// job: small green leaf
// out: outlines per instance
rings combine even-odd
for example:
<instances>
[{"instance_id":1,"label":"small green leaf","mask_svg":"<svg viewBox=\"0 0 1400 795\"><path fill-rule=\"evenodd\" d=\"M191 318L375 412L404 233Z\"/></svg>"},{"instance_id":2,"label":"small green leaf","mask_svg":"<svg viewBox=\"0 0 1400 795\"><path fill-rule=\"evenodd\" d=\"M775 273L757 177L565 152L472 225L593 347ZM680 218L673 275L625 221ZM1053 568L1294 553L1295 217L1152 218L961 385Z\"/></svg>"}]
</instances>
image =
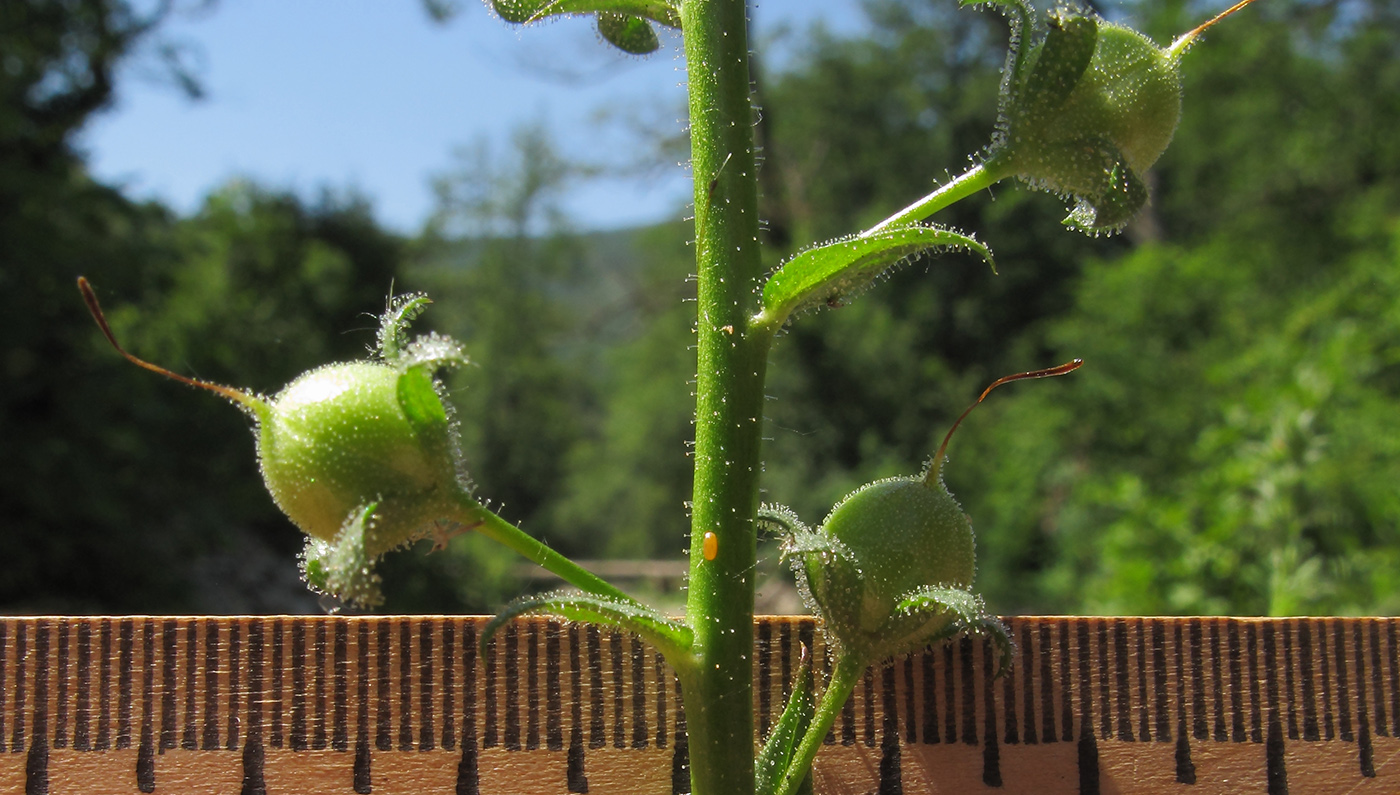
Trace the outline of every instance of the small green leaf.
<instances>
[{"instance_id":1,"label":"small green leaf","mask_svg":"<svg viewBox=\"0 0 1400 795\"><path fill-rule=\"evenodd\" d=\"M366 553L365 534L372 529L374 515L380 505L373 503L358 509L349 516L333 543L309 537L299 561L304 579L312 590L333 596L358 607L373 608L383 604L380 576L374 571L374 557Z\"/></svg>"},{"instance_id":2,"label":"small green leaf","mask_svg":"<svg viewBox=\"0 0 1400 795\"><path fill-rule=\"evenodd\" d=\"M622 51L635 55L647 55L659 49L660 41L648 21L639 17L611 12L597 12L596 17L597 30L605 40Z\"/></svg>"},{"instance_id":3,"label":"small green leaf","mask_svg":"<svg viewBox=\"0 0 1400 795\"><path fill-rule=\"evenodd\" d=\"M399 403L410 423L421 433L427 429L437 429L447 425L448 417L442 401L437 392L431 374L426 368L416 367L408 370L400 375L397 384L397 395Z\"/></svg>"},{"instance_id":4,"label":"small green leaf","mask_svg":"<svg viewBox=\"0 0 1400 795\"><path fill-rule=\"evenodd\" d=\"M1061 147L1076 152L1073 160L1083 172L1074 194L1078 200L1064 223L1071 228L1088 233L1114 232L1126 225L1147 202L1148 192L1145 183L1129 166L1117 148L1105 140L1071 142ZM1066 157L1064 162L1070 162L1072 158Z\"/></svg>"},{"instance_id":5,"label":"small green leaf","mask_svg":"<svg viewBox=\"0 0 1400 795\"><path fill-rule=\"evenodd\" d=\"M959 0L960 7L991 6L1003 13L1010 20L1011 28L1008 57L1003 76L1003 92L1016 90L1020 84L1028 49L1035 34L1036 13L1034 7L1025 0Z\"/></svg>"},{"instance_id":6,"label":"small green leaf","mask_svg":"<svg viewBox=\"0 0 1400 795\"><path fill-rule=\"evenodd\" d=\"M1025 117L1012 124L1045 124L1048 116L1061 106L1078 84L1081 77L1090 64L1096 47L1098 29L1097 18L1090 16L1069 14L1061 11L1050 15L1050 27L1043 44L1036 52L1024 89L1025 105L1020 109Z\"/></svg>"},{"instance_id":7,"label":"small green leaf","mask_svg":"<svg viewBox=\"0 0 1400 795\"><path fill-rule=\"evenodd\" d=\"M392 297L389 301L386 311L381 317L381 323L377 338L377 345L381 358L390 363L396 363L407 344L407 327L426 307L431 301L425 293L411 293Z\"/></svg>"},{"instance_id":8,"label":"small green leaf","mask_svg":"<svg viewBox=\"0 0 1400 795\"><path fill-rule=\"evenodd\" d=\"M509 604L485 626L480 639L483 650L490 639L504 624L519 616L536 614L559 616L569 620L607 626L637 635L651 644L676 667L693 644L693 632L687 627L639 603L622 601L590 594L581 594L569 591L559 591L520 598Z\"/></svg>"},{"instance_id":9,"label":"small green leaf","mask_svg":"<svg viewBox=\"0 0 1400 795\"><path fill-rule=\"evenodd\" d=\"M799 531L811 531L790 507L774 503L763 503L758 509L755 522L759 530L782 535L789 536Z\"/></svg>"},{"instance_id":10,"label":"small green leaf","mask_svg":"<svg viewBox=\"0 0 1400 795\"><path fill-rule=\"evenodd\" d=\"M908 615L935 613L953 613L954 619L946 631L930 641L943 639L963 632L990 636L999 650L999 665L994 677L999 677L1010 669L1014 654L1014 645L1004 624L997 618L988 613L981 597L965 589L943 586L930 586L911 593L900 602L898 609Z\"/></svg>"},{"instance_id":11,"label":"small green leaf","mask_svg":"<svg viewBox=\"0 0 1400 795\"><path fill-rule=\"evenodd\" d=\"M417 337L401 354L396 363L401 370L416 368L426 368L431 372L441 369L449 369L470 363L462 345L452 338L434 333Z\"/></svg>"},{"instance_id":12,"label":"small green leaf","mask_svg":"<svg viewBox=\"0 0 1400 795\"><path fill-rule=\"evenodd\" d=\"M815 710L815 701L812 694L813 682L810 653L804 645L801 661L787 705L778 722L771 731L755 763L755 795L772 795L780 785L792 761L793 755L811 723Z\"/></svg>"},{"instance_id":13,"label":"small green leaf","mask_svg":"<svg viewBox=\"0 0 1400 795\"><path fill-rule=\"evenodd\" d=\"M681 24L678 3L670 0L492 0L492 7L506 22L526 24L557 15L576 15L602 12L644 18L672 28L679 28Z\"/></svg>"},{"instance_id":14,"label":"small green leaf","mask_svg":"<svg viewBox=\"0 0 1400 795\"><path fill-rule=\"evenodd\" d=\"M865 235L839 239L801 252L786 263L770 277L763 290L764 314L778 325L784 322L793 312L835 302L863 288L888 269L930 249L948 247L967 248L980 255L995 268L988 248L971 236L941 227L913 224L883 230Z\"/></svg>"}]
</instances>

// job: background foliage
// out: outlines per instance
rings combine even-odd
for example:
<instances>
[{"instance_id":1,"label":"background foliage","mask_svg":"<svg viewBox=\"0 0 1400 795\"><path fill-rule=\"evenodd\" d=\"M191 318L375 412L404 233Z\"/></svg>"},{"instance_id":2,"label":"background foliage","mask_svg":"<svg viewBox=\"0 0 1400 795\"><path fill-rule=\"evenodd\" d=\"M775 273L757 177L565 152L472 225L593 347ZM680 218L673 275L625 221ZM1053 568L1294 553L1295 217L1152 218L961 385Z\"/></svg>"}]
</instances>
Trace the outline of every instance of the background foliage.
<instances>
[{"instance_id":1,"label":"background foliage","mask_svg":"<svg viewBox=\"0 0 1400 795\"><path fill-rule=\"evenodd\" d=\"M1384 0L1266 2L1217 29L1186 58L1186 106L1177 139L1157 167L1150 208L1120 237L1090 240L1061 230L1056 201L1006 185L939 218L991 243L1002 275L956 254L914 263L848 306L797 319L776 347L765 493L813 522L859 482L918 470L959 411L995 376L1083 356L1088 364L1071 378L1003 389L962 427L946 475L979 530L979 586L1002 613L1393 613L1400 609L1400 185L1400 8ZM475 481L505 515L574 557L681 558L690 473L689 233L682 223L604 234L571 229L554 200L597 168L561 159L540 130L523 130L512 152L465 148L439 182L439 213L411 240L382 229L366 198L329 191L310 199L236 181L216 191L193 217L133 201L89 178L72 136L112 98L114 67L159 33L159 19L141 19L121 0L0 5L0 282L6 302L0 323L0 611L315 611L291 560L301 540L260 488L246 420L221 403L123 364L97 336L72 286L79 272L96 282L119 335L137 353L186 373L269 392L316 364L362 355L389 287L429 290L436 303L420 323L464 339L475 362L451 382ZM867 225L927 190L930 178L959 170L990 137L1006 24L942 0L873 0L870 36L851 40L812 30L797 59L759 77L765 208L774 263L802 245ZM444 554L392 556L387 569L391 610L489 610L522 588L510 557L466 536ZM1208 15L1194 3L1115 5L1163 41Z\"/></svg>"}]
</instances>

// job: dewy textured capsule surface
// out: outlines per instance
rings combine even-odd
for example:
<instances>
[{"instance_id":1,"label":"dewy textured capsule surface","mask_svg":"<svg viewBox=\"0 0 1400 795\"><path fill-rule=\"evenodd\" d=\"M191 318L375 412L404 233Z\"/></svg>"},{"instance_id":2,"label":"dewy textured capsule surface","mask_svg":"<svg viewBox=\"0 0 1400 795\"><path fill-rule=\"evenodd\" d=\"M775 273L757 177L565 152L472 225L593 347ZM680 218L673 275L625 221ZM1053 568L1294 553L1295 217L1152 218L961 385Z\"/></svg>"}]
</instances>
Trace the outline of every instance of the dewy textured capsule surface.
<instances>
[{"instance_id":1,"label":"dewy textured capsule surface","mask_svg":"<svg viewBox=\"0 0 1400 795\"><path fill-rule=\"evenodd\" d=\"M271 411L259 428L259 457L265 483L276 504L307 534L331 542L351 513L371 502L382 502L386 511L409 501L398 498L417 497L416 502L432 504L431 494L451 485L439 482L444 466L429 459L416 429L402 409L398 396L399 370L378 362L353 362L325 366L302 375L271 400ZM373 557L401 544L420 526L409 516L395 516L394 528L378 522L381 532L366 533L366 552Z\"/></svg>"},{"instance_id":2,"label":"dewy textured capsule surface","mask_svg":"<svg viewBox=\"0 0 1400 795\"><path fill-rule=\"evenodd\" d=\"M861 595L856 625L861 632L875 632L888 621L902 597L926 585L942 585L966 588L972 584L975 567L974 537L970 521L941 482L926 485L920 477L899 477L874 482L855 491L832 510L821 530L840 541L851 553L861 573ZM932 634L940 628L926 625L923 629Z\"/></svg>"},{"instance_id":3,"label":"dewy textured capsule surface","mask_svg":"<svg viewBox=\"0 0 1400 795\"><path fill-rule=\"evenodd\" d=\"M988 163L1001 175L1015 175L1029 184L1076 200L1067 222L1087 232L1115 231L1127 223L1149 198L1143 176L1170 144L1181 113L1181 80L1179 70L1180 48L1162 48L1134 30L1071 9L1057 8L1048 17L1046 34L1033 44L1032 7L1018 3L1005 3L1013 9L1018 32L1008 62L997 137L988 152Z\"/></svg>"}]
</instances>

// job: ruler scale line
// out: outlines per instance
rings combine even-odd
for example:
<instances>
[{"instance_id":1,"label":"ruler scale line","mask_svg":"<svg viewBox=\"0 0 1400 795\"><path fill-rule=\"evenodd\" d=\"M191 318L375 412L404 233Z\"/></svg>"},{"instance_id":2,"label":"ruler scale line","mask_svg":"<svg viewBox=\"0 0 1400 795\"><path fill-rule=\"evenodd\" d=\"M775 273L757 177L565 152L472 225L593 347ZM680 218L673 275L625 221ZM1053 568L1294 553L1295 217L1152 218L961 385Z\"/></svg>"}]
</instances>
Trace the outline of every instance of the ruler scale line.
<instances>
[{"instance_id":1,"label":"ruler scale line","mask_svg":"<svg viewBox=\"0 0 1400 795\"><path fill-rule=\"evenodd\" d=\"M273 620L270 627L271 643L271 674L269 699L270 709L267 743L271 748L281 749L284 745L284 700L285 644L286 628L284 619L279 618ZM293 664L300 671L301 662L294 653Z\"/></svg>"},{"instance_id":2,"label":"ruler scale line","mask_svg":"<svg viewBox=\"0 0 1400 795\"><path fill-rule=\"evenodd\" d=\"M612 699L611 703L612 733L612 746L619 750L627 747L625 718L628 692L625 682L624 652L621 633L611 629L606 636L610 665Z\"/></svg>"},{"instance_id":3,"label":"ruler scale line","mask_svg":"<svg viewBox=\"0 0 1400 795\"><path fill-rule=\"evenodd\" d=\"M72 626L69 619L65 618L58 621L57 632L58 649L57 656L55 698L53 716L54 731L53 748L63 748L68 746L68 708L70 695L69 690L69 639Z\"/></svg>"},{"instance_id":4,"label":"ruler scale line","mask_svg":"<svg viewBox=\"0 0 1400 795\"><path fill-rule=\"evenodd\" d=\"M984 639L976 645L980 648L983 698L982 710L985 724L983 728L982 781L986 786L1000 788L1003 784L1003 780L1000 762L1000 745L998 741L998 727L996 717L996 683L993 678L994 674L993 658L996 656L990 639ZM897 754L899 749L896 742L893 752Z\"/></svg>"},{"instance_id":5,"label":"ruler scale line","mask_svg":"<svg viewBox=\"0 0 1400 795\"><path fill-rule=\"evenodd\" d=\"M585 702L582 676L584 655L581 646L580 624L570 624L568 633L569 645L570 692L572 696L570 715L570 736L566 770L566 782L569 793L585 793L589 791L585 760L583 708Z\"/></svg>"},{"instance_id":6,"label":"ruler scale line","mask_svg":"<svg viewBox=\"0 0 1400 795\"><path fill-rule=\"evenodd\" d=\"M160 711L157 753L161 754L176 747L177 719L176 703L177 693L176 683L178 658L177 654L179 626L174 619L167 619L161 622L161 638Z\"/></svg>"},{"instance_id":7,"label":"ruler scale line","mask_svg":"<svg viewBox=\"0 0 1400 795\"><path fill-rule=\"evenodd\" d=\"M419 714L418 748L420 752L432 751L436 746L436 740L434 727L435 711L435 681L434 656L435 640L434 633L439 622L424 619L419 621L418 630Z\"/></svg>"},{"instance_id":8,"label":"ruler scale line","mask_svg":"<svg viewBox=\"0 0 1400 795\"><path fill-rule=\"evenodd\" d=\"M30 735L25 771L26 795L46 795L48 791L48 702L50 626L48 621L42 619L36 623L34 632L33 701Z\"/></svg>"},{"instance_id":9,"label":"ruler scale line","mask_svg":"<svg viewBox=\"0 0 1400 795\"><path fill-rule=\"evenodd\" d=\"M1187 690L1186 655L1183 649L1185 644L1184 638L1192 636L1183 630L1182 624L1177 623L1174 628L1174 662L1177 721L1177 743L1175 757L1175 779L1177 783L1191 785L1196 783L1196 772L1188 735L1187 700L1186 696ZM1192 712L1200 713L1199 701L1195 701ZM1195 671L1194 681L1199 679L1199 670ZM1193 628L1198 629L1199 624L1192 624ZM1200 693L1193 689L1193 694Z\"/></svg>"},{"instance_id":10,"label":"ruler scale line","mask_svg":"<svg viewBox=\"0 0 1400 795\"><path fill-rule=\"evenodd\" d=\"M444 619L441 623L441 655L442 677L441 701L442 729L440 744L444 750L455 750L457 745L455 717L456 699L455 690L458 679L456 669L457 657L455 652L456 630L456 622L452 619Z\"/></svg>"},{"instance_id":11,"label":"ruler scale line","mask_svg":"<svg viewBox=\"0 0 1400 795\"><path fill-rule=\"evenodd\" d=\"M595 625L587 625L586 630L587 652L587 669L590 675L589 684L589 694L591 710L588 747L593 748L600 748L606 745L606 721L604 705L603 671L601 645L601 629Z\"/></svg>"},{"instance_id":12,"label":"ruler scale line","mask_svg":"<svg viewBox=\"0 0 1400 795\"><path fill-rule=\"evenodd\" d=\"M205 630L203 635L204 653L204 706L201 748L206 751L217 749L219 741L218 732L218 708L220 657L219 623L213 619L207 619L204 623Z\"/></svg>"},{"instance_id":13,"label":"ruler scale line","mask_svg":"<svg viewBox=\"0 0 1400 795\"><path fill-rule=\"evenodd\" d=\"M334 679L333 712L331 724L331 748L336 751L345 752L349 746L349 716L348 712L349 678L349 625L345 619L336 619L334 627L334 647L333 651Z\"/></svg>"},{"instance_id":14,"label":"ruler scale line","mask_svg":"<svg viewBox=\"0 0 1400 795\"><path fill-rule=\"evenodd\" d=\"M199 692L199 623L190 620L185 626L185 646L182 650L185 654L185 674L183 688L185 692L185 715L183 715L181 739L178 746L185 750L199 750L199 724L197 724L196 705ZM81 658L77 666L84 666Z\"/></svg>"},{"instance_id":15,"label":"ruler scale line","mask_svg":"<svg viewBox=\"0 0 1400 795\"><path fill-rule=\"evenodd\" d=\"M92 750L106 751L110 746L111 702L111 665L112 643L111 620L107 618L101 618L99 626L99 653L100 657L98 707L98 720L97 735ZM0 736L4 735L0 728Z\"/></svg>"},{"instance_id":16,"label":"ruler scale line","mask_svg":"<svg viewBox=\"0 0 1400 795\"><path fill-rule=\"evenodd\" d=\"M354 733L354 768L350 783L357 795L364 795L371 791L370 748L370 622L361 621L356 638L356 733Z\"/></svg>"},{"instance_id":17,"label":"ruler scale line","mask_svg":"<svg viewBox=\"0 0 1400 795\"><path fill-rule=\"evenodd\" d=\"M1262 631L1267 710L1266 759L1266 778L1269 795L1287 795L1288 788L1278 686L1275 629L1273 624L1263 624Z\"/></svg>"},{"instance_id":18,"label":"ruler scale line","mask_svg":"<svg viewBox=\"0 0 1400 795\"><path fill-rule=\"evenodd\" d=\"M1115 658L1115 672L1117 704L1117 739L1132 742L1137 739L1134 735L1131 719L1133 694L1130 678L1129 637L1130 630L1126 619L1118 618L1113 621L1112 631L1113 637L1113 651ZM1108 678L1104 677L1101 681L1101 692L1106 703L1110 696ZM1106 642L1103 653L1107 653ZM1105 737L1111 736L1106 731Z\"/></svg>"},{"instance_id":19,"label":"ruler scale line","mask_svg":"<svg viewBox=\"0 0 1400 795\"><path fill-rule=\"evenodd\" d=\"M655 689L656 719L655 746L660 749L666 748L669 742L668 731L668 708L671 674L664 662L664 658L658 653L653 653L652 658Z\"/></svg>"},{"instance_id":20,"label":"ruler scale line","mask_svg":"<svg viewBox=\"0 0 1400 795\"><path fill-rule=\"evenodd\" d=\"M1351 689L1348 673L1348 656L1344 634L1335 630L1335 626L1329 621L1327 634L1333 638L1333 652L1335 656L1336 690L1338 713L1339 733L1342 740L1348 742L1355 741L1352 723Z\"/></svg>"},{"instance_id":21,"label":"ruler scale line","mask_svg":"<svg viewBox=\"0 0 1400 795\"><path fill-rule=\"evenodd\" d=\"M154 792L156 780L154 762L154 714L153 710L154 694L154 643L153 620L147 619L142 622L141 633L141 646L142 696L139 743L137 753L136 773L138 788L143 793ZM236 686L231 676L230 681L230 700L236 699Z\"/></svg>"},{"instance_id":22,"label":"ruler scale line","mask_svg":"<svg viewBox=\"0 0 1400 795\"><path fill-rule=\"evenodd\" d=\"M672 795L682 795L689 792L690 787L689 772L688 740L685 711L681 698L681 686L679 680L674 681L674 691L677 703L676 716L676 737L671 762L671 773Z\"/></svg>"},{"instance_id":23,"label":"ruler scale line","mask_svg":"<svg viewBox=\"0 0 1400 795\"><path fill-rule=\"evenodd\" d=\"M935 745L940 743L937 702L937 689L935 680L934 653L929 649L913 655L919 659L919 670L922 698L921 740L923 744Z\"/></svg>"},{"instance_id":24,"label":"ruler scale line","mask_svg":"<svg viewBox=\"0 0 1400 795\"><path fill-rule=\"evenodd\" d=\"M1003 675L1003 724L1005 728L1004 742L1010 745L1020 744L1020 721L1018 717L1016 706L1018 702L1017 695L1017 689L1023 677L1017 675L1014 667ZM989 656L993 653L988 651Z\"/></svg>"},{"instance_id":25,"label":"ruler scale line","mask_svg":"<svg viewBox=\"0 0 1400 795\"><path fill-rule=\"evenodd\" d=\"M28 683L26 672L27 650L27 635L31 624L23 623L18 625L15 635L15 691L10 749L12 753L21 753L25 748L25 731L26 687Z\"/></svg>"},{"instance_id":26,"label":"ruler scale line","mask_svg":"<svg viewBox=\"0 0 1400 795\"><path fill-rule=\"evenodd\" d=\"M773 707L772 702L772 625L764 623L755 628L755 668L758 679L755 688L756 712L755 716L759 737L767 737L771 728Z\"/></svg>"},{"instance_id":27,"label":"ruler scale line","mask_svg":"<svg viewBox=\"0 0 1400 795\"><path fill-rule=\"evenodd\" d=\"M1171 694L1168 688L1169 672L1167 666L1167 643L1164 622L1159 618L1150 619L1152 658L1155 730L1155 738L1157 742L1168 743L1172 741L1171 728L1171 717L1169 707ZM1175 637L1178 671L1179 667L1181 637L1179 632Z\"/></svg>"},{"instance_id":28,"label":"ruler scale line","mask_svg":"<svg viewBox=\"0 0 1400 795\"><path fill-rule=\"evenodd\" d=\"M1251 742L1260 743L1264 742L1261 705L1258 638L1257 625L1252 622L1244 625L1246 641L1246 655L1248 662L1249 693L1250 707L1249 713L1250 721L1250 736Z\"/></svg>"},{"instance_id":29,"label":"ruler scale line","mask_svg":"<svg viewBox=\"0 0 1400 795\"><path fill-rule=\"evenodd\" d=\"M290 728L287 738L288 745L292 750L301 751L309 748L307 716L308 683L307 674L307 628L305 620L292 620L291 625L292 661ZM277 710L277 721L282 721L282 708ZM279 642L276 647L277 653L282 651L283 645Z\"/></svg>"},{"instance_id":30,"label":"ruler scale line","mask_svg":"<svg viewBox=\"0 0 1400 795\"><path fill-rule=\"evenodd\" d=\"M457 771L455 795L479 795L479 768L477 728L478 678L476 674L478 659L477 635L474 625L469 622L463 622L461 643L463 674L462 681L461 756Z\"/></svg>"},{"instance_id":31,"label":"ruler scale line","mask_svg":"<svg viewBox=\"0 0 1400 795\"><path fill-rule=\"evenodd\" d=\"M1376 714L1375 727L1376 733L1381 736L1389 736L1387 721L1386 702L1383 684L1383 677L1381 667L1381 643L1379 631L1379 622L1367 619L1366 624L1369 631L1369 644L1370 654L1369 663L1371 675L1371 691Z\"/></svg>"},{"instance_id":32,"label":"ruler scale line","mask_svg":"<svg viewBox=\"0 0 1400 795\"><path fill-rule=\"evenodd\" d=\"M1081 708L1079 726L1080 737L1076 747L1079 788L1080 795L1100 795L1099 756L1093 716L1094 693L1092 683L1092 665L1091 626L1089 622L1080 622L1077 626L1075 653L1078 663L1079 680L1078 685ZM1067 644L1064 652L1069 651Z\"/></svg>"},{"instance_id":33,"label":"ruler scale line","mask_svg":"<svg viewBox=\"0 0 1400 795\"><path fill-rule=\"evenodd\" d=\"M1014 674L1017 679L1017 690L1021 708L1019 725L1022 732L1020 740L1024 745L1037 745L1050 740L1041 732L1052 732L1054 716L1052 689L1045 686L1049 672L1049 659L1043 646L1044 628L1038 620L1030 620L1020 627L1020 661L1013 658ZM1008 629L1013 630L1015 619L1007 619ZM1036 682L1041 684L1037 694Z\"/></svg>"},{"instance_id":34,"label":"ruler scale line","mask_svg":"<svg viewBox=\"0 0 1400 795\"><path fill-rule=\"evenodd\" d=\"M861 715L861 733L860 740L866 748L873 748L877 746L876 722L876 707L877 701L874 696L875 688L875 668L872 666L864 671L861 678L860 689L861 698L848 700ZM967 720L976 721L969 704L965 704ZM969 643L971 639L963 639Z\"/></svg>"},{"instance_id":35,"label":"ruler scale line","mask_svg":"<svg viewBox=\"0 0 1400 795\"><path fill-rule=\"evenodd\" d=\"M1287 706L1288 739L1293 740L1299 739L1299 726L1295 695L1293 632L1294 623L1290 621L1284 621L1279 626L1279 633L1282 639L1283 652L1284 690L1284 701Z\"/></svg>"},{"instance_id":36,"label":"ruler scale line","mask_svg":"<svg viewBox=\"0 0 1400 795\"><path fill-rule=\"evenodd\" d=\"M398 751L414 751L414 744L412 726L413 688L413 629L412 622L408 620L397 620L398 642L397 646L398 668L398 710L399 714Z\"/></svg>"},{"instance_id":37,"label":"ruler scale line","mask_svg":"<svg viewBox=\"0 0 1400 795\"><path fill-rule=\"evenodd\" d=\"M323 750L328 746L326 672L328 644L326 621L316 621L313 648L315 660L313 670L314 704L313 722L314 730L311 747L316 750Z\"/></svg>"},{"instance_id":38,"label":"ruler scale line","mask_svg":"<svg viewBox=\"0 0 1400 795\"><path fill-rule=\"evenodd\" d=\"M563 629L560 622L551 620L546 626L545 635L545 735L546 747L552 751L562 750L564 746L563 735L563 685L561 673L561 649Z\"/></svg>"},{"instance_id":39,"label":"ruler scale line","mask_svg":"<svg viewBox=\"0 0 1400 795\"><path fill-rule=\"evenodd\" d=\"M882 666L880 691L882 708L881 722L880 755L878 767L878 795L903 795L902 770L895 685L896 666L891 662Z\"/></svg>"},{"instance_id":40,"label":"ruler scale line","mask_svg":"<svg viewBox=\"0 0 1400 795\"><path fill-rule=\"evenodd\" d=\"M1391 736L1400 738L1400 643L1397 638L1397 621L1387 621L1386 633L1388 654L1388 669L1390 693L1390 711L1392 722Z\"/></svg>"},{"instance_id":41,"label":"ruler scale line","mask_svg":"<svg viewBox=\"0 0 1400 795\"><path fill-rule=\"evenodd\" d=\"M7 743L5 738L6 732L6 717L9 712L5 703L10 691L6 686L7 659L9 651L8 635L9 629L9 623L0 623L0 753L5 752Z\"/></svg>"},{"instance_id":42,"label":"ruler scale line","mask_svg":"<svg viewBox=\"0 0 1400 795\"><path fill-rule=\"evenodd\" d=\"M1353 627L1354 651L1356 664L1358 743L1358 761L1361 775L1366 778L1374 778L1376 774L1374 769L1373 752L1366 684L1365 649L1361 623L1355 623Z\"/></svg>"},{"instance_id":43,"label":"ruler scale line","mask_svg":"<svg viewBox=\"0 0 1400 795\"><path fill-rule=\"evenodd\" d=\"M1299 637L1299 653L1302 666L1301 674L1304 723L1303 739L1315 742L1321 738L1316 707L1317 703L1314 676L1314 652L1311 637L1311 622L1303 618L1296 623Z\"/></svg>"}]
</instances>

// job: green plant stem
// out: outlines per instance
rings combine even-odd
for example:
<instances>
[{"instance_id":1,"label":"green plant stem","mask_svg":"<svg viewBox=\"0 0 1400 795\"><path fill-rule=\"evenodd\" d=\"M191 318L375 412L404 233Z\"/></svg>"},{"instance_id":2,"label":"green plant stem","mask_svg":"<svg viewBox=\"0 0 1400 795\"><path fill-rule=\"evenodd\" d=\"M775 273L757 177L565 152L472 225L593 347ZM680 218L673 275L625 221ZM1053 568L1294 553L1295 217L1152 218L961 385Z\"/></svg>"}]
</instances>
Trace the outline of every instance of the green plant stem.
<instances>
[{"instance_id":1,"label":"green plant stem","mask_svg":"<svg viewBox=\"0 0 1400 795\"><path fill-rule=\"evenodd\" d=\"M860 234L865 236L890 227L920 221L974 193L989 187L1009 175L1000 160L992 159L976 165L954 179L871 228Z\"/></svg>"},{"instance_id":2,"label":"green plant stem","mask_svg":"<svg viewBox=\"0 0 1400 795\"><path fill-rule=\"evenodd\" d=\"M499 516L468 497L463 497L461 513L456 519L462 525L503 545L542 567L583 591L627 603L640 604L635 599Z\"/></svg>"},{"instance_id":3,"label":"green plant stem","mask_svg":"<svg viewBox=\"0 0 1400 795\"><path fill-rule=\"evenodd\" d=\"M687 619L695 635L693 676L681 676L688 731L693 795L740 795L753 792L755 746L752 683L754 575L764 376L772 333L748 330L763 272L760 249L745 0L685 0L681 8L688 76L698 290L695 466ZM704 534L713 533L718 543L714 559L704 559Z\"/></svg>"},{"instance_id":4,"label":"green plant stem","mask_svg":"<svg viewBox=\"0 0 1400 795\"><path fill-rule=\"evenodd\" d=\"M840 654L837 659L812 721L793 756L785 774L774 795L793 795L797 792L837 715L846 702L867 666L850 654Z\"/></svg>"}]
</instances>

